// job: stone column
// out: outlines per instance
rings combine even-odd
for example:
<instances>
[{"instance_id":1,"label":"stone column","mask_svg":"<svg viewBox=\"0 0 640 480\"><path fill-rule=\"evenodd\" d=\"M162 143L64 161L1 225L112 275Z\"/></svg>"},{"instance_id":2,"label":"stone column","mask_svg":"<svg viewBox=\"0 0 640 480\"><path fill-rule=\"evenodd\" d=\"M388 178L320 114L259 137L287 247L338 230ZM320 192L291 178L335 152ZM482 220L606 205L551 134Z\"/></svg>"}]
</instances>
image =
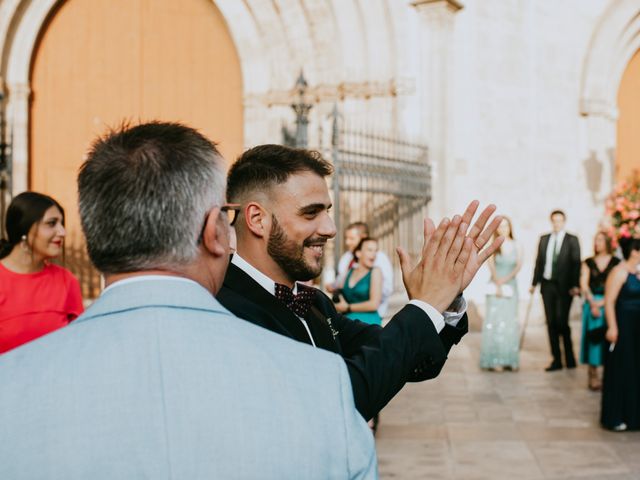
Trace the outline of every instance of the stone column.
<instances>
[{"instance_id":1,"label":"stone column","mask_svg":"<svg viewBox=\"0 0 640 480\"><path fill-rule=\"evenodd\" d=\"M7 129L12 135L12 195L14 196L28 189L29 144L29 106L30 88L28 84L8 84L7 125Z\"/></svg>"},{"instance_id":2,"label":"stone column","mask_svg":"<svg viewBox=\"0 0 640 480\"><path fill-rule=\"evenodd\" d=\"M453 33L455 14L463 8L462 4L455 0L416 0L411 3L416 9L420 17L419 48L420 73L417 84L421 113L421 133L429 148L429 156L433 169L432 187L433 197L429 209L429 214L439 220L443 215L452 213L448 211L453 207L448 200L453 193L455 186L451 175L453 171L451 141L453 113L452 97L453 71Z\"/></svg>"}]
</instances>

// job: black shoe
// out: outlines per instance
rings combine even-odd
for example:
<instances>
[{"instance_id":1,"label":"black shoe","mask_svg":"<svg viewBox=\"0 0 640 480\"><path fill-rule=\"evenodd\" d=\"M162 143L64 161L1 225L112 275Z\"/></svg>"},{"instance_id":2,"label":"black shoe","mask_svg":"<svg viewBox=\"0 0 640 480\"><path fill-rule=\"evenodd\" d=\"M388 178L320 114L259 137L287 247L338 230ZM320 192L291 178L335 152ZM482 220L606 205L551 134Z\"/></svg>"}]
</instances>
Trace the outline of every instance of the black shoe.
<instances>
[{"instance_id":1,"label":"black shoe","mask_svg":"<svg viewBox=\"0 0 640 480\"><path fill-rule=\"evenodd\" d=\"M551 363L548 367L545 368L546 373L547 372L548 372L560 370L564 367L561 366L563 365Z\"/></svg>"},{"instance_id":2,"label":"black shoe","mask_svg":"<svg viewBox=\"0 0 640 480\"><path fill-rule=\"evenodd\" d=\"M570 363L567 363L567 364L566 368L569 369L575 369L576 367L576 363L574 362Z\"/></svg>"}]
</instances>

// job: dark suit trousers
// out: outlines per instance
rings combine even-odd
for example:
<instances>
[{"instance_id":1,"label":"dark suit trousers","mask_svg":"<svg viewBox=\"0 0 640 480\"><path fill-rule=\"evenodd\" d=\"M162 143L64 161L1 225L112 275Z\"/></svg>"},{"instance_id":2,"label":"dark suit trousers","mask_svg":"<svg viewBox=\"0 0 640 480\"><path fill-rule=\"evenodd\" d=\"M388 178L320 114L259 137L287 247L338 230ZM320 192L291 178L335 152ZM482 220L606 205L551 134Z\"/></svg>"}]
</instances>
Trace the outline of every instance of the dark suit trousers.
<instances>
[{"instance_id":1,"label":"dark suit trousers","mask_svg":"<svg viewBox=\"0 0 640 480\"><path fill-rule=\"evenodd\" d=\"M562 366L560 343L560 338L562 336L566 363L567 366L575 366L576 362L573 352L569 322L569 315L572 298L568 291L561 291L558 285L555 281L542 280L541 289L546 318L550 346L554 365Z\"/></svg>"}]
</instances>

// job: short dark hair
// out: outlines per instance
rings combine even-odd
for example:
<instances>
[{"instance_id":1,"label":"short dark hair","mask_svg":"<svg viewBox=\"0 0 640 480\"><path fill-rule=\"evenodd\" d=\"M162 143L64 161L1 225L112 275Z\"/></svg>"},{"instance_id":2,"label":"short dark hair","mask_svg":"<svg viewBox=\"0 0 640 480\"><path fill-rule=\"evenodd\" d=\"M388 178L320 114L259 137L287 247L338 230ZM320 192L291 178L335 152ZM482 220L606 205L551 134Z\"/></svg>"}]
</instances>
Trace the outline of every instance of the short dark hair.
<instances>
[{"instance_id":1,"label":"short dark hair","mask_svg":"<svg viewBox=\"0 0 640 480\"><path fill-rule=\"evenodd\" d=\"M49 196L37 192L27 191L16 196L11 202L6 212L5 229L7 233L7 238L0 240L0 258L6 257L22 239L24 236L28 235L33 225L41 221L48 209L54 206L58 208L62 215L62 222L64 226L65 215L62 207L56 200Z\"/></svg>"},{"instance_id":2,"label":"short dark hair","mask_svg":"<svg viewBox=\"0 0 640 480\"><path fill-rule=\"evenodd\" d=\"M221 158L213 142L194 129L178 123L164 123L155 121L131 127L125 124L95 141L78 175L79 206L81 222L86 237L89 256L99 270L106 273L124 273L156 268L170 268L193 261L199 253L199 234L206 214L214 205L223 205L225 176Z\"/></svg>"},{"instance_id":3,"label":"short dark hair","mask_svg":"<svg viewBox=\"0 0 640 480\"><path fill-rule=\"evenodd\" d=\"M227 179L227 197L229 202L239 203L245 193L258 190L264 191L276 185L285 183L291 175L303 172L312 172L322 177L330 176L333 171L331 164L322 158L321 154L316 151L271 144L266 144L251 148L242 154L229 171Z\"/></svg>"},{"instance_id":4,"label":"short dark hair","mask_svg":"<svg viewBox=\"0 0 640 480\"><path fill-rule=\"evenodd\" d=\"M566 215L563 210L558 209L551 211L550 218L557 214L562 215L564 219L566 219Z\"/></svg>"},{"instance_id":5,"label":"short dark hair","mask_svg":"<svg viewBox=\"0 0 640 480\"><path fill-rule=\"evenodd\" d=\"M633 250L640 251L640 238L626 237L620 237L619 240L619 245L625 260L628 260Z\"/></svg>"},{"instance_id":6,"label":"short dark hair","mask_svg":"<svg viewBox=\"0 0 640 480\"><path fill-rule=\"evenodd\" d=\"M358 229L361 233L363 235L366 237L370 236L369 235L369 228L367 223L360 221L356 221L358 222L353 222L349 224L345 230L345 231L354 229Z\"/></svg>"}]
</instances>

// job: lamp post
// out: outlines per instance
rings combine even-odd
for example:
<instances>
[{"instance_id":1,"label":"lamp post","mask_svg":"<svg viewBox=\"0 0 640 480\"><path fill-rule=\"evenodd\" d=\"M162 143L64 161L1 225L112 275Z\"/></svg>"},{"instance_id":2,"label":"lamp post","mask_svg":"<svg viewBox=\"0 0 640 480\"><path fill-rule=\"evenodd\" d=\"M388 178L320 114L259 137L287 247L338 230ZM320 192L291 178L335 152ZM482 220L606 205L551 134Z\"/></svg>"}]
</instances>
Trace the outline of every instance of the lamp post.
<instances>
[{"instance_id":1,"label":"lamp post","mask_svg":"<svg viewBox=\"0 0 640 480\"><path fill-rule=\"evenodd\" d=\"M295 134L292 134L287 127L283 127L282 131L283 135L283 143L286 145L299 148L306 148L308 145L308 134L309 112L313 106L308 101L308 84L302 70L294 86L293 92L295 96L295 101L290 104L296 115L295 126Z\"/></svg>"},{"instance_id":2,"label":"lamp post","mask_svg":"<svg viewBox=\"0 0 640 480\"><path fill-rule=\"evenodd\" d=\"M293 103L291 106L296 115L296 133L295 135L296 147L305 148L308 144L308 134L309 112L312 108L311 104L306 102L306 96L308 88L308 84L301 71L294 88L297 94L297 102Z\"/></svg>"}]
</instances>

